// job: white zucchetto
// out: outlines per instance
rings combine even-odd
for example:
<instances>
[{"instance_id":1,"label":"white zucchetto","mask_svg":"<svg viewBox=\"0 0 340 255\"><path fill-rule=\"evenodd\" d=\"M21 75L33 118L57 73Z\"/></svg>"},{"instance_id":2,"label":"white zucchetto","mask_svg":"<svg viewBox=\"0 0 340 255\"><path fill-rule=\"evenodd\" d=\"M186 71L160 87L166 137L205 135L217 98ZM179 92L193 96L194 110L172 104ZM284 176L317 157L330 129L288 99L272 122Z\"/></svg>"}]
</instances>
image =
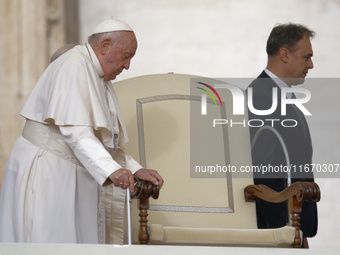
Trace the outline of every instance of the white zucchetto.
<instances>
[{"instance_id":1,"label":"white zucchetto","mask_svg":"<svg viewBox=\"0 0 340 255\"><path fill-rule=\"evenodd\" d=\"M124 31L133 31L131 27L127 24L119 20L112 18L110 18L100 23L95 29L93 34L103 33L107 32Z\"/></svg>"}]
</instances>

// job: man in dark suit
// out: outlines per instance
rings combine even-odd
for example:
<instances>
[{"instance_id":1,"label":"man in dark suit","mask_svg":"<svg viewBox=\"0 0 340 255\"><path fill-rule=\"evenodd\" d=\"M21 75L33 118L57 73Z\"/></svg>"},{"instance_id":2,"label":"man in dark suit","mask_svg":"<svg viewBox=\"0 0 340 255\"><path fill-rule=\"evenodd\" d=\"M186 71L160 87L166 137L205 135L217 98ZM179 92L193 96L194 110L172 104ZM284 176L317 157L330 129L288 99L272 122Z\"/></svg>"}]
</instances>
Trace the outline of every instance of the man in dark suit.
<instances>
[{"instance_id":1,"label":"man in dark suit","mask_svg":"<svg viewBox=\"0 0 340 255\"><path fill-rule=\"evenodd\" d=\"M303 167L312 163L312 146L311 139L307 123L304 114L294 104L287 104L286 109L286 116L281 113L281 96L282 88L286 88L303 83L309 69L313 69L313 63L311 59L313 54L310 38L314 38L314 32L303 26L289 23L274 27L268 39L267 44L268 63L266 68L257 79L252 82L247 89L247 95L253 99L253 105L256 110L267 110L271 108L273 103L273 88L277 88L277 106L276 110L268 115L256 115L248 108L249 120L253 119L260 123L274 127L280 134L286 145L291 166L296 167L296 172L292 171L292 182L299 181L314 181L313 174L309 172L305 172ZM280 166L286 166L286 161L282 148L277 138L272 132L265 130L259 137L252 150L252 155L253 165ZM288 211L287 204L283 203L279 204L273 204L261 201L256 203L257 218L258 228L275 228L284 226L288 221ZM315 202L309 203L302 203L301 223L301 227L304 237L313 237L317 231L317 210ZM282 171L278 173L254 174L254 184L263 184L277 191L280 191L287 187L287 173ZM250 127L250 137L253 138L259 127ZM288 93L286 98L295 98L294 93ZM308 247L307 239L304 239L304 247Z\"/></svg>"}]
</instances>

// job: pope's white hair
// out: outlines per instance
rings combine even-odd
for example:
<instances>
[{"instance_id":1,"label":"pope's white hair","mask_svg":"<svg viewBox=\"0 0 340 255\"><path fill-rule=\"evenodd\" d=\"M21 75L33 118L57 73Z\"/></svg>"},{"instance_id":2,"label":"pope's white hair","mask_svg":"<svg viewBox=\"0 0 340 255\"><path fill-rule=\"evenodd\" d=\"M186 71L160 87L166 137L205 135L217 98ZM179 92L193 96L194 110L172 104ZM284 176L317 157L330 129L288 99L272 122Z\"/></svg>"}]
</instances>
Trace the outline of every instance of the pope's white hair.
<instances>
[{"instance_id":1,"label":"pope's white hair","mask_svg":"<svg viewBox=\"0 0 340 255\"><path fill-rule=\"evenodd\" d=\"M88 42L90 45L95 47L99 45L102 41L106 39L110 39L114 46L118 44L122 39L125 39L122 32L124 31L114 31L112 32L106 32L102 33L94 34L88 37Z\"/></svg>"}]
</instances>

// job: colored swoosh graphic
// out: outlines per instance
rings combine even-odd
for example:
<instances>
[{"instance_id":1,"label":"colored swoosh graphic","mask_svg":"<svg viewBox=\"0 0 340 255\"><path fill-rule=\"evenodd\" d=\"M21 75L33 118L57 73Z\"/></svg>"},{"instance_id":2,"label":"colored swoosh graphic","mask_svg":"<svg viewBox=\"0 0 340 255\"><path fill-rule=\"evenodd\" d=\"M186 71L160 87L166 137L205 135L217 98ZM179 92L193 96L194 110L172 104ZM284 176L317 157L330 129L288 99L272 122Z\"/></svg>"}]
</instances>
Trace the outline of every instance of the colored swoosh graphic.
<instances>
[{"instance_id":1,"label":"colored swoosh graphic","mask_svg":"<svg viewBox=\"0 0 340 255\"><path fill-rule=\"evenodd\" d=\"M222 107L222 102L220 97L216 90L211 86L202 82L196 82L199 84L203 85L207 87L215 93L215 94L218 98L221 105ZM206 92L213 98L213 97L207 90L203 90ZM214 98L215 106L216 104L215 100Z\"/></svg>"},{"instance_id":2,"label":"colored swoosh graphic","mask_svg":"<svg viewBox=\"0 0 340 255\"><path fill-rule=\"evenodd\" d=\"M210 96L213 100L214 101L215 105L217 105L216 101L212 94L207 90L203 88L199 87L197 87L197 88L202 90L206 92L206 93L210 95Z\"/></svg>"}]
</instances>

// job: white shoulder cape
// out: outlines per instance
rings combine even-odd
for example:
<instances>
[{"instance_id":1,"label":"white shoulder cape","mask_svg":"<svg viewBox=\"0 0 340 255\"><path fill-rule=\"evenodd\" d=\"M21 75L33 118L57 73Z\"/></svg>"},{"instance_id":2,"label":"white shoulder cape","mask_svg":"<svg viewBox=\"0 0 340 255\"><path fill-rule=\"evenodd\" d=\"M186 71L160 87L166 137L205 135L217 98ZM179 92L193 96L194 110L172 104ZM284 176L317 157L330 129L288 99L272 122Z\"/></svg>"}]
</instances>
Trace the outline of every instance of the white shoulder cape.
<instances>
[{"instance_id":1,"label":"white shoulder cape","mask_svg":"<svg viewBox=\"0 0 340 255\"><path fill-rule=\"evenodd\" d=\"M100 132L102 142L109 148L114 148L113 137L114 125L105 96L105 83L103 79L103 71L97 58L90 45L79 45L70 50L51 63L39 80L23 108L20 114L24 117L33 120L43 123L54 123L59 126L65 126L69 125L76 126L89 126ZM120 118L124 140L124 144L128 141L127 136L123 120ZM119 117L121 117L120 109L115 109Z\"/></svg>"}]
</instances>

